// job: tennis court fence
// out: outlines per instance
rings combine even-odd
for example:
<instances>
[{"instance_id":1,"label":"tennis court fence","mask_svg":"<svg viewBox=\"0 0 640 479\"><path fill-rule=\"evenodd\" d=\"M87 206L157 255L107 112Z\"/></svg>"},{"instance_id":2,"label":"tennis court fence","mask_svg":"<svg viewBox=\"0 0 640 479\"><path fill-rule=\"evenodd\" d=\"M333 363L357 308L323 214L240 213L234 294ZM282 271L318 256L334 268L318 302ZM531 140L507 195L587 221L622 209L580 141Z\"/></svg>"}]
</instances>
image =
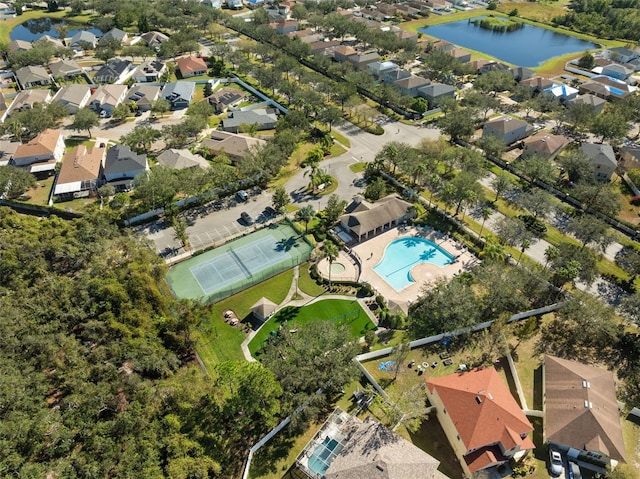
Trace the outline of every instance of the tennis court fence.
<instances>
[{"instance_id":1,"label":"tennis court fence","mask_svg":"<svg viewBox=\"0 0 640 479\"><path fill-rule=\"evenodd\" d=\"M248 288L273 277L304 262L308 261L311 257L312 251L311 247L305 250L296 255L292 255L290 259L278 263L257 272L250 273L249 277L229 285L229 287L211 294L206 297L206 303L214 303L247 289Z\"/></svg>"}]
</instances>

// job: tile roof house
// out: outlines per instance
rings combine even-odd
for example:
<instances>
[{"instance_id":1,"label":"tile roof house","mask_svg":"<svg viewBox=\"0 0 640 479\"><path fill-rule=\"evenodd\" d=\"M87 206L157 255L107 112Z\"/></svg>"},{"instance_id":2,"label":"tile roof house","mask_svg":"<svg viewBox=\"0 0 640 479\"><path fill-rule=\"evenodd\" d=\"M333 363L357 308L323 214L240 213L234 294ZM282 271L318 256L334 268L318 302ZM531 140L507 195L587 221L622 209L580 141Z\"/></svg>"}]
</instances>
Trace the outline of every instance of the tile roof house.
<instances>
[{"instance_id":1,"label":"tile roof house","mask_svg":"<svg viewBox=\"0 0 640 479\"><path fill-rule=\"evenodd\" d=\"M610 181L613 174L617 167L616 157L612 147L607 144L587 143L583 143L580 148L581 153L590 160L593 165L595 170L594 174L597 180Z\"/></svg>"},{"instance_id":2,"label":"tile roof house","mask_svg":"<svg viewBox=\"0 0 640 479\"><path fill-rule=\"evenodd\" d=\"M334 59L339 62L343 62L347 60L347 58L358 53L353 47L346 45L340 45L334 49Z\"/></svg>"},{"instance_id":3,"label":"tile roof house","mask_svg":"<svg viewBox=\"0 0 640 479\"><path fill-rule=\"evenodd\" d=\"M225 87L215 92L207 99L210 105L214 106L216 113L220 114L226 112L231 107L236 107L242 100L248 96L247 92L233 88Z\"/></svg>"},{"instance_id":4,"label":"tile roof house","mask_svg":"<svg viewBox=\"0 0 640 479\"><path fill-rule=\"evenodd\" d=\"M24 90L18 93L12 102L5 114L5 118L11 115L11 113L33 108L33 106L39 103L41 104L45 104L49 103L52 97L50 89L32 89L28 90Z\"/></svg>"},{"instance_id":5,"label":"tile roof house","mask_svg":"<svg viewBox=\"0 0 640 479\"><path fill-rule=\"evenodd\" d=\"M80 145L69 152L64 156L60 170L55 184L54 193L61 200L89 196L95 193L100 183L103 173L103 166L106 148L95 146L89 150L85 145Z\"/></svg>"},{"instance_id":6,"label":"tile roof house","mask_svg":"<svg viewBox=\"0 0 640 479\"><path fill-rule=\"evenodd\" d=\"M138 111L150 111L155 101L160 97L161 87L157 85L141 84L137 84L127 91L127 103L136 103Z\"/></svg>"},{"instance_id":7,"label":"tile roof house","mask_svg":"<svg viewBox=\"0 0 640 479\"><path fill-rule=\"evenodd\" d=\"M155 31L150 31L152 32L147 32L141 35L141 39L149 46L153 48L157 48L164 42L168 41L169 37L163 33Z\"/></svg>"},{"instance_id":8,"label":"tile roof house","mask_svg":"<svg viewBox=\"0 0 640 479\"><path fill-rule=\"evenodd\" d=\"M607 102L603 99L597 96L587 93L576 96L576 97L568 101L567 100L567 105L578 104L587 104L593 107L595 115L599 113L603 110L604 106Z\"/></svg>"},{"instance_id":9,"label":"tile roof house","mask_svg":"<svg viewBox=\"0 0 640 479\"><path fill-rule=\"evenodd\" d=\"M129 60L115 59L103 65L96 73L93 78L94 82L105 83L115 83L124 79L129 71L132 64Z\"/></svg>"},{"instance_id":10,"label":"tile roof house","mask_svg":"<svg viewBox=\"0 0 640 479\"><path fill-rule=\"evenodd\" d=\"M230 113L228 118L222 120L222 129L227 132L238 133L242 125L256 125L258 130L274 129L278 120L277 110L273 109L254 109L256 110L241 111L237 111Z\"/></svg>"},{"instance_id":11,"label":"tile roof house","mask_svg":"<svg viewBox=\"0 0 640 479\"><path fill-rule=\"evenodd\" d=\"M337 408L296 458L297 471L310 478L341 479L447 479L445 475L438 470L439 461L397 434L391 431L369 416L363 421Z\"/></svg>"},{"instance_id":12,"label":"tile roof house","mask_svg":"<svg viewBox=\"0 0 640 479\"><path fill-rule=\"evenodd\" d=\"M539 132L523 141L523 151L521 157L526 158L533 156L536 156L551 160L553 159L569 144L570 140L562 135L556 135L543 131L539 131Z\"/></svg>"},{"instance_id":13,"label":"tile roof house","mask_svg":"<svg viewBox=\"0 0 640 479\"><path fill-rule=\"evenodd\" d=\"M339 46L341 42L338 40L326 41L318 41L310 43L310 53L322 55L329 50L333 49Z\"/></svg>"},{"instance_id":14,"label":"tile roof house","mask_svg":"<svg viewBox=\"0 0 640 479\"><path fill-rule=\"evenodd\" d=\"M455 98L455 87L445 84L435 82L418 88L418 96L425 98L428 102L430 108L437 107L442 100L446 98Z\"/></svg>"},{"instance_id":15,"label":"tile roof house","mask_svg":"<svg viewBox=\"0 0 640 479\"><path fill-rule=\"evenodd\" d=\"M401 29L396 31L395 30L394 34L398 39L403 40L409 41L415 43L417 42L418 38L418 37L417 33L404 30Z\"/></svg>"},{"instance_id":16,"label":"tile roof house","mask_svg":"<svg viewBox=\"0 0 640 479\"><path fill-rule=\"evenodd\" d=\"M166 66L160 59L149 59L137 67L132 74L131 77L136 83L153 82L157 82L166 70Z\"/></svg>"},{"instance_id":17,"label":"tile roof house","mask_svg":"<svg viewBox=\"0 0 640 479\"><path fill-rule=\"evenodd\" d=\"M166 83L161 92L161 96L169 102L171 110L178 110L187 108L191 102L194 94L196 85L195 82L185 81L175 81L177 82Z\"/></svg>"},{"instance_id":18,"label":"tile roof house","mask_svg":"<svg viewBox=\"0 0 640 479\"><path fill-rule=\"evenodd\" d=\"M429 85L431 81L425 78L419 76L411 75L410 77L404 78L398 80L393 83L400 91L402 95L413 97L418 96L418 92L419 88Z\"/></svg>"},{"instance_id":19,"label":"tile roof house","mask_svg":"<svg viewBox=\"0 0 640 479\"><path fill-rule=\"evenodd\" d=\"M344 229L357 237L359 241L365 240L413 217L416 214L412 207L411 203L405 201L394 195L390 195L380 199L375 203L370 203L364 200L359 199L355 200L347 208L347 213L341 216L339 220Z\"/></svg>"},{"instance_id":20,"label":"tile roof house","mask_svg":"<svg viewBox=\"0 0 640 479\"><path fill-rule=\"evenodd\" d=\"M18 146L10 162L14 166L23 168L34 174L39 173L45 173L50 174L55 171L56 164L62 160L65 148L64 137L60 131L51 129L47 129L25 144Z\"/></svg>"},{"instance_id":21,"label":"tile roof house","mask_svg":"<svg viewBox=\"0 0 640 479\"><path fill-rule=\"evenodd\" d=\"M61 59L58 61L47 64L51 74L55 78L59 78L68 79L78 75L82 74L82 69L75 60L69 59Z\"/></svg>"},{"instance_id":22,"label":"tile roof house","mask_svg":"<svg viewBox=\"0 0 640 479\"><path fill-rule=\"evenodd\" d=\"M85 44L89 46L91 50L94 49L97 43L97 39L96 35L91 32L87 31L80 31L73 35L69 41L68 46L75 51L83 51Z\"/></svg>"},{"instance_id":23,"label":"tile roof house","mask_svg":"<svg viewBox=\"0 0 640 479\"><path fill-rule=\"evenodd\" d=\"M346 60L347 62L352 64L357 70L366 70L368 64L378 61L380 57L377 51L370 51L368 52L360 52L353 55L347 57Z\"/></svg>"},{"instance_id":24,"label":"tile roof house","mask_svg":"<svg viewBox=\"0 0 640 479\"><path fill-rule=\"evenodd\" d=\"M597 96L607 99L612 98L625 98L629 95L637 90L637 87L628 84L622 81L603 75L596 75L587 82L581 84L579 88L581 93L592 93Z\"/></svg>"},{"instance_id":25,"label":"tile roof house","mask_svg":"<svg viewBox=\"0 0 640 479\"><path fill-rule=\"evenodd\" d=\"M488 368L464 372L427 380L427 396L431 405L435 406L439 421L464 471L468 475L499 465L512 459L519 460L535 447L529 436L533 431L533 427L494 368Z\"/></svg>"},{"instance_id":26,"label":"tile roof house","mask_svg":"<svg viewBox=\"0 0 640 479\"><path fill-rule=\"evenodd\" d=\"M214 131L210 133L209 137L202 140L202 144L208 148L215 155L226 154L230 160L235 162L240 160L246 156L252 150L258 148L266 144L265 140L237 134L221 131Z\"/></svg>"},{"instance_id":27,"label":"tile roof house","mask_svg":"<svg viewBox=\"0 0 640 479\"><path fill-rule=\"evenodd\" d=\"M63 104L67 109L68 114L75 114L80 109L87 105L92 95L89 85L83 84L71 84L62 87L56 94L52 100Z\"/></svg>"},{"instance_id":28,"label":"tile roof house","mask_svg":"<svg viewBox=\"0 0 640 479\"><path fill-rule=\"evenodd\" d=\"M505 116L487 122L484 124L482 136L485 137L491 135L501 139L507 145L523 139L531 135L534 131L534 127L525 121L507 116Z\"/></svg>"},{"instance_id":29,"label":"tile roof house","mask_svg":"<svg viewBox=\"0 0 640 479\"><path fill-rule=\"evenodd\" d=\"M583 467L591 468L599 472L606 466L614 467L620 461L625 461L625 448L615 390L614 375L609 371L577 362L546 355L544 361L543 381L544 415L545 439L559 449L567 452L569 457L578 459Z\"/></svg>"},{"instance_id":30,"label":"tile roof house","mask_svg":"<svg viewBox=\"0 0 640 479\"><path fill-rule=\"evenodd\" d=\"M367 67L368 73L373 76L376 81L380 80L384 72L399 69L399 66L393 62L389 61L385 61L381 62L377 61L377 62L368 63Z\"/></svg>"},{"instance_id":31,"label":"tile roof house","mask_svg":"<svg viewBox=\"0 0 640 479\"><path fill-rule=\"evenodd\" d=\"M120 191L130 190L133 186L134 180L137 176L149 170L146 154L135 154L129 147L119 144L108 149L104 166L104 180L113 185Z\"/></svg>"},{"instance_id":32,"label":"tile roof house","mask_svg":"<svg viewBox=\"0 0 640 479\"><path fill-rule=\"evenodd\" d=\"M112 113L116 106L118 106L126 97L128 87L125 85L100 85L94 92L89 101L88 106L98 113L103 110L110 114Z\"/></svg>"},{"instance_id":33,"label":"tile roof house","mask_svg":"<svg viewBox=\"0 0 640 479\"><path fill-rule=\"evenodd\" d=\"M452 56L458 61L461 63L467 63L471 61L471 52L462 48L460 48L456 47L456 48L449 50L447 53Z\"/></svg>"},{"instance_id":34,"label":"tile roof house","mask_svg":"<svg viewBox=\"0 0 640 479\"><path fill-rule=\"evenodd\" d=\"M127 42L128 38L128 34L124 31L118 28L113 28L103 35L100 39L98 43L99 46L107 45L111 41L115 41L121 43Z\"/></svg>"},{"instance_id":35,"label":"tile roof house","mask_svg":"<svg viewBox=\"0 0 640 479\"><path fill-rule=\"evenodd\" d=\"M16 70L16 77L22 88L30 88L37 86L47 85L51 83L51 77L47 70L42 66L26 66Z\"/></svg>"},{"instance_id":36,"label":"tile roof house","mask_svg":"<svg viewBox=\"0 0 640 479\"><path fill-rule=\"evenodd\" d=\"M194 56L187 56L185 57L181 57L176 60L176 64L180 73L183 78L187 78L195 76L202 75L206 74L207 70L207 66L205 62L202 58Z\"/></svg>"},{"instance_id":37,"label":"tile roof house","mask_svg":"<svg viewBox=\"0 0 640 479\"><path fill-rule=\"evenodd\" d=\"M160 154L157 158L158 165L173 169L185 169L198 167L204 169L208 168L210 166L202 156L193 154L187 149L167 149Z\"/></svg>"}]
</instances>

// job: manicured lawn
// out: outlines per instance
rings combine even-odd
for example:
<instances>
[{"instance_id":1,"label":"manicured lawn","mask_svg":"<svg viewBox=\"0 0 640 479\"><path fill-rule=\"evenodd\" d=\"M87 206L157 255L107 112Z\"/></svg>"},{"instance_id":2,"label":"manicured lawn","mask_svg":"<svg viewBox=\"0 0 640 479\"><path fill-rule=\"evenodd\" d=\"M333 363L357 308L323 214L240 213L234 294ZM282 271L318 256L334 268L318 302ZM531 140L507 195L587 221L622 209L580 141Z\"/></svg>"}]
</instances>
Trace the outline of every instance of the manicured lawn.
<instances>
[{"instance_id":1,"label":"manicured lawn","mask_svg":"<svg viewBox=\"0 0 640 479\"><path fill-rule=\"evenodd\" d=\"M251 306L261 298L266 297L276 304L280 304L288 293L293 277L293 270L288 270L274 277L215 304L208 324L203 325L197 335L197 351L211 374L216 364L229 360L244 361L240 346L246 337L240 326L232 327L223 320L223 312L229 309L233 310L240 319L244 321L248 320Z\"/></svg>"},{"instance_id":2,"label":"manicured lawn","mask_svg":"<svg viewBox=\"0 0 640 479\"><path fill-rule=\"evenodd\" d=\"M352 338L361 337L367 329L374 329L374 325L356 300L325 299L302 307L286 307L277 313L265 323L249 344L249 350L253 356L259 350L270 335L286 322L287 328L294 329L312 321L324 321L331 320L339 324L347 325Z\"/></svg>"},{"instance_id":3,"label":"manicured lawn","mask_svg":"<svg viewBox=\"0 0 640 479\"><path fill-rule=\"evenodd\" d=\"M310 264L306 263L299 266L299 276L298 285L300 290L305 293L312 296L316 297L321 295L325 293L325 289L321 286L317 284L315 280L310 277L309 269L309 265Z\"/></svg>"},{"instance_id":4,"label":"manicured lawn","mask_svg":"<svg viewBox=\"0 0 640 479\"><path fill-rule=\"evenodd\" d=\"M34 205L44 206L48 205L49 195L53 186L54 176L51 176L43 180L39 180L34 188L28 190L25 194L31 198L26 202Z\"/></svg>"},{"instance_id":5,"label":"manicured lawn","mask_svg":"<svg viewBox=\"0 0 640 479\"><path fill-rule=\"evenodd\" d=\"M359 173L365 171L367 167L368 163L366 162L359 162L357 163L353 163L349 165L349 169L353 172L355 173Z\"/></svg>"}]
</instances>

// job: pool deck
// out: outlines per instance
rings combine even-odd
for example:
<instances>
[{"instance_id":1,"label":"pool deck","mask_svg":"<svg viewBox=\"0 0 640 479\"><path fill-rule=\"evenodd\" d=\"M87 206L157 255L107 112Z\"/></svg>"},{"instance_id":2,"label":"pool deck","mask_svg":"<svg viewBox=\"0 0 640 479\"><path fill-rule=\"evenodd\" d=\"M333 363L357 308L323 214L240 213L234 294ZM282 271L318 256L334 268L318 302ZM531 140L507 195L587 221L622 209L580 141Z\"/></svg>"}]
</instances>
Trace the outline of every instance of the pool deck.
<instances>
[{"instance_id":1,"label":"pool deck","mask_svg":"<svg viewBox=\"0 0 640 479\"><path fill-rule=\"evenodd\" d=\"M384 296L387 300L397 304L399 308L406 312L411 303L417 299L425 286L441 277L451 278L455 275L472 268L479 263L478 259L463 246L456 243L456 241L432 229L427 230L416 227L396 227L353 247L353 251L361 258L362 270L359 280L369 282L374 288L377 294ZM457 259L454 263L441 267L427 263L420 263L411 269L411 274L415 282L398 292L372 269L384 258L386 246L394 240L406 237L419 237L424 238L434 243Z\"/></svg>"}]
</instances>

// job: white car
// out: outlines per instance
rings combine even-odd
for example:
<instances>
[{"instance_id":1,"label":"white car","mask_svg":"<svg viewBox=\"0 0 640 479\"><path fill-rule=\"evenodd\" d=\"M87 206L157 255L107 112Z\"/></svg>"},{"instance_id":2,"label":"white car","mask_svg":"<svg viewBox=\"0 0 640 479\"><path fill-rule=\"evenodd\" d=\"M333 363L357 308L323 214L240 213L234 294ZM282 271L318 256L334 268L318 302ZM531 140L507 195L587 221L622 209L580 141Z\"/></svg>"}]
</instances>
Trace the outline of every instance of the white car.
<instances>
[{"instance_id":1,"label":"white car","mask_svg":"<svg viewBox=\"0 0 640 479\"><path fill-rule=\"evenodd\" d=\"M561 475L563 471L563 463L561 454L557 451L550 449L550 472L552 476L556 477Z\"/></svg>"}]
</instances>

